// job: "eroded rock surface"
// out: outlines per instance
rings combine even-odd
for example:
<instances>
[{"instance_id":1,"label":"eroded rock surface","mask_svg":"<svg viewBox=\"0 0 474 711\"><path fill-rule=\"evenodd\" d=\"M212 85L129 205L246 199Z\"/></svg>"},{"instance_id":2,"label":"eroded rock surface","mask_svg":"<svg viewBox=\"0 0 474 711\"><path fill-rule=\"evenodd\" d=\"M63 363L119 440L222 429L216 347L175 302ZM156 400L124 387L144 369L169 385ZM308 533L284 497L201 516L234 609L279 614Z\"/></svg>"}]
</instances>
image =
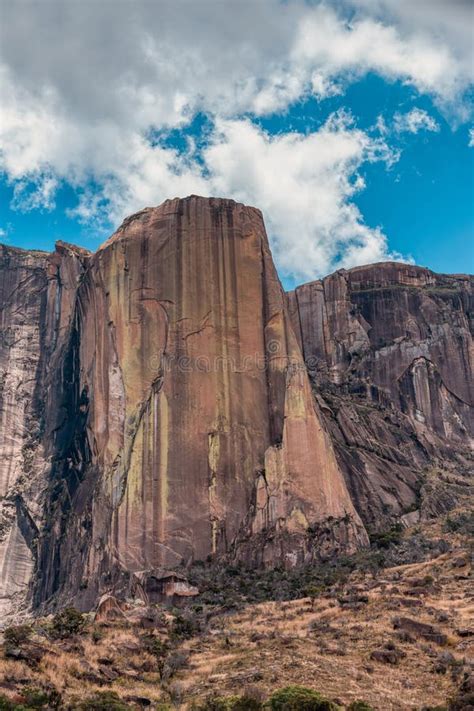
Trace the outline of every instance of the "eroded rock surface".
<instances>
[{"instance_id":1,"label":"eroded rock surface","mask_svg":"<svg viewBox=\"0 0 474 711\"><path fill-rule=\"evenodd\" d=\"M457 470L468 470L473 429L472 324L472 277L461 275L440 275L416 266L393 263L383 263L338 272L322 280L303 285L288 295L290 312L317 397L324 411L353 500L365 522L376 527L385 527L390 520L418 507L426 469L435 465ZM444 510L441 495L437 505Z\"/></svg>"},{"instance_id":2,"label":"eroded rock surface","mask_svg":"<svg viewBox=\"0 0 474 711\"><path fill-rule=\"evenodd\" d=\"M37 538L44 521L44 495L47 488L56 422L62 415L57 405L54 386L48 387L59 377L63 364L61 357L62 348L70 328L79 274L87 257L87 251L59 242L53 254L0 246L0 618L21 609L29 583L36 567Z\"/></svg>"},{"instance_id":3,"label":"eroded rock surface","mask_svg":"<svg viewBox=\"0 0 474 711\"><path fill-rule=\"evenodd\" d=\"M231 201L193 197L169 201L131 216L95 254L59 242L53 254L0 248L0 613L11 614L27 603L43 610L70 603L89 610L104 593L126 594L137 575L152 579L158 570L176 568L215 556L256 565L295 565L355 551L368 543L367 531L410 516L436 515L450 508L466 485L457 475L467 468L471 397L471 339L468 322L470 278L441 276L412 266L388 264L340 272L284 295L273 264L260 211ZM426 478L426 470L436 462L451 470L442 477Z\"/></svg>"},{"instance_id":4,"label":"eroded rock surface","mask_svg":"<svg viewBox=\"0 0 474 711\"><path fill-rule=\"evenodd\" d=\"M117 584L131 572L167 568L216 555L228 555L261 564L293 564L340 551L354 551L368 539L352 503L313 396L303 360L287 314L286 301L272 261L260 211L229 201L193 197L173 200L130 217L91 259L78 289L68 347L61 357L67 365L60 388L54 390L64 416L54 429L54 458L46 504L48 527L39 537L38 577L34 597L38 605L58 594L88 606L103 589ZM322 525L322 535L307 535Z\"/></svg>"}]
</instances>

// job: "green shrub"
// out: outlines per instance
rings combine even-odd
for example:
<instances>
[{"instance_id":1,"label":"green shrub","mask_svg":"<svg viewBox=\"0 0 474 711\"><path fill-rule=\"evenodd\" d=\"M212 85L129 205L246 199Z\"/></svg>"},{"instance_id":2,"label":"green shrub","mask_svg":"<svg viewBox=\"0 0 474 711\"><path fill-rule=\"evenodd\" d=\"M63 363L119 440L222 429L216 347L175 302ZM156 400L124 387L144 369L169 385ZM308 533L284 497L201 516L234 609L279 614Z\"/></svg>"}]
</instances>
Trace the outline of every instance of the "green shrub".
<instances>
[{"instance_id":1,"label":"green shrub","mask_svg":"<svg viewBox=\"0 0 474 711\"><path fill-rule=\"evenodd\" d=\"M347 707L347 711L374 711L373 707L368 704L367 702L361 700L357 700L353 702Z\"/></svg>"},{"instance_id":2,"label":"green shrub","mask_svg":"<svg viewBox=\"0 0 474 711\"><path fill-rule=\"evenodd\" d=\"M17 705L12 702L9 698L2 694L0 694L0 711L27 711L26 707Z\"/></svg>"},{"instance_id":3,"label":"green shrub","mask_svg":"<svg viewBox=\"0 0 474 711\"><path fill-rule=\"evenodd\" d=\"M143 634L140 638L141 643L144 650L158 659L161 659L165 657L168 651L168 645L159 638L150 632Z\"/></svg>"},{"instance_id":4,"label":"green shrub","mask_svg":"<svg viewBox=\"0 0 474 711\"><path fill-rule=\"evenodd\" d=\"M161 678L163 678L166 661L169 649L168 644L150 632L142 635L140 639L144 650L156 658L158 670Z\"/></svg>"},{"instance_id":5,"label":"green shrub","mask_svg":"<svg viewBox=\"0 0 474 711\"><path fill-rule=\"evenodd\" d=\"M200 620L194 615L182 615L180 614L175 617L173 624L171 633L174 638L179 639L189 639L191 638L200 632Z\"/></svg>"},{"instance_id":6,"label":"green shrub","mask_svg":"<svg viewBox=\"0 0 474 711\"><path fill-rule=\"evenodd\" d=\"M403 529L402 524L396 523L388 530L380 532L372 532L369 536L371 545L377 548L386 549L393 545L396 545L400 543L402 538Z\"/></svg>"},{"instance_id":7,"label":"green shrub","mask_svg":"<svg viewBox=\"0 0 474 711\"><path fill-rule=\"evenodd\" d=\"M324 592L324 586L311 584L306 587L305 592L306 596L309 597L310 601L311 609L314 609L314 605L317 598L319 596Z\"/></svg>"},{"instance_id":8,"label":"green shrub","mask_svg":"<svg viewBox=\"0 0 474 711\"><path fill-rule=\"evenodd\" d=\"M337 711L338 707L334 703L327 699L317 692L309 688L297 685L290 685L274 692L269 700L269 705L272 711Z\"/></svg>"},{"instance_id":9,"label":"green shrub","mask_svg":"<svg viewBox=\"0 0 474 711\"><path fill-rule=\"evenodd\" d=\"M29 640L31 636L33 631L31 625L20 625L16 626L9 627L4 630L4 642L5 646L16 647L20 646L24 644Z\"/></svg>"},{"instance_id":10,"label":"green shrub","mask_svg":"<svg viewBox=\"0 0 474 711\"><path fill-rule=\"evenodd\" d=\"M61 707L61 696L54 688L47 690L34 687L26 687L20 691L25 700L25 705L27 709L36 709L48 711L51 709L57 709Z\"/></svg>"},{"instance_id":11,"label":"green shrub","mask_svg":"<svg viewBox=\"0 0 474 711\"><path fill-rule=\"evenodd\" d=\"M61 708L61 696L54 688L50 690L45 690L33 687L24 687L20 693L24 700L24 702L20 704L15 703L3 695L0 695L0 711L50 711Z\"/></svg>"},{"instance_id":12,"label":"green shrub","mask_svg":"<svg viewBox=\"0 0 474 711\"><path fill-rule=\"evenodd\" d=\"M83 615L73 607L68 607L55 615L51 625L51 634L54 639L65 639L79 633L84 629L86 622Z\"/></svg>"},{"instance_id":13,"label":"green shrub","mask_svg":"<svg viewBox=\"0 0 474 711\"><path fill-rule=\"evenodd\" d=\"M97 644L105 638L105 634L104 631L97 627L96 627L92 630L91 635L91 639L94 644Z\"/></svg>"},{"instance_id":14,"label":"green shrub","mask_svg":"<svg viewBox=\"0 0 474 711\"><path fill-rule=\"evenodd\" d=\"M260 701L252 695L248 694L243 694L233 703L232 707L232 711L259 711L262 709L262 705Z\"/></svg>"},{"instance_id":15,"label":"green shrub","mask_svg":"<svg viewBox=\"0 0 474 711\"><path fill-rule=\"evenodd\" d=\"M204 701L194 705L193 704L192 711L230 711L232 702L236 697L211 696Z\"/></svg>"},{"instance_id":16,"label":"green shrub","mask_svg":"<svg viewBox=\"0 0 474 711\"><path fill-rule=\"evenodd\" d=\"M225 697L219 696L211 696L199 705L193 707L194 711L261 711L262 707L261 702L252 695L246 693L242 695L234 695Z\"/></svg>"}]
</instances>

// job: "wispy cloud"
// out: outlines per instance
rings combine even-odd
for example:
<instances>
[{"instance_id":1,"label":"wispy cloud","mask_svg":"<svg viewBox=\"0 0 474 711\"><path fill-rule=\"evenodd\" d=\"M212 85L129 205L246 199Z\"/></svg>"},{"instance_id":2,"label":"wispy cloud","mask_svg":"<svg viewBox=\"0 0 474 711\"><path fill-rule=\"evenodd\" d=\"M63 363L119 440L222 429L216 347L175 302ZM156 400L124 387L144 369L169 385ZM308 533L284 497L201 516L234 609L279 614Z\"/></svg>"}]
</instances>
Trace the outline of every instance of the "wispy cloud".
<instances>
[{"instance_id":1,"label":"wispy cloud","mask_svg":"<svg viewBox=\"0 0 474 711\"><path fill-rule=\"evenodd\" d=\"M416 134L422 130L434 132L439 132L440 127L436 120L423 109L413 108L412 110L404 114L396 113L394 117L394 124L395 130L399 133L407 132L409 133Z\"/></svg>"}]
</instances>

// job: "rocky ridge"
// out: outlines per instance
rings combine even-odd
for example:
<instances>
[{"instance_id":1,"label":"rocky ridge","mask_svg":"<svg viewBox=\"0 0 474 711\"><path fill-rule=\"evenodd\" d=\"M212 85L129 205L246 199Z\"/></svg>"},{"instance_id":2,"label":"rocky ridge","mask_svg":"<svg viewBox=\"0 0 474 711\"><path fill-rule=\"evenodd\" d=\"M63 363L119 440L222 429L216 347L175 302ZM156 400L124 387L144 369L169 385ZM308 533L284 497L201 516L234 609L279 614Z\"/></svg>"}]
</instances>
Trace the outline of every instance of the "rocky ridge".
<instances>
[{"instance_id":1,"label":"rocky ridge","mask_svg":"<svg viewBox=\"0 0 474 711\"><path fill-rule=\"evenodd\" d=\"M456 487L465 485L462 475L472 472L473 410L473 278L465 275L441 275L416 266L394 263L383 263L336 272L320 281L305 284L288 294L289 308L317 400L321 407L353 500L365 524L371 529L387 527L396 518L407 516L407 522L414 522L420 517L436 516L454 506Z\"/></svg>"},{"instance_id":2,"label":"rocky ridge","mask_svg":"<svg viewBox=\"0 0 474 711\"><path fill-rule=\"evenodd\" d=\"M27 604L42 610L69 602L89 610L104 590L129 595L131 574L186 566L209 557L240 561L252 566L291 566L320 561L367 546L369 532L409 516L431 516L456 504L458 489L465 494L469 456L471 339L469 324L470 277L443 276L409 265L383 264L338 273L285 295L276 275L260 211L231 201L193 197L171 200L130 217L95 254L60 242L52 255L2 246L0 256L0 484L0 608L4 616Z\"/></svg>"}]
</instances>

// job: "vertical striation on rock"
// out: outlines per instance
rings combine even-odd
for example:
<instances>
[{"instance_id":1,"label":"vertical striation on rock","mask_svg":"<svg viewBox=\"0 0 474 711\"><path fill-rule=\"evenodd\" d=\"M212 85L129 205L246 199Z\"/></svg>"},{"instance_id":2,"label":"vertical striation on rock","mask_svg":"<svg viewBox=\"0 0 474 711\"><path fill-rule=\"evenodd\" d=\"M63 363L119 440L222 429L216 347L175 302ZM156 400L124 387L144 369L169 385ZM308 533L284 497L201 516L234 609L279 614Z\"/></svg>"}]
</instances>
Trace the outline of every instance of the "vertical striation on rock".
<instances>
[{"instance_id":1,"label":"vertical striation on rock","mask_svg":"<svg viewBox=\"0 0 474 711\"><path fill-rule=\"evenodd\" d=\"M48 382L57 378L62 366L60 355L64 335L69 329L77 290L78 265L85 257L86 251L58 242L54 254L0 246L0 614L7 615L14 612L24 603L25 594L36 566L37 538L43 523L44 496L47 484L55 423L61 415L58 411L54 387L48 390Z\"/></svg>"},{"instance_id":2,"label":"vertical striation on rock","mask_svg":"<svg viewBox=\"0 0 474 711\"><path fill-rule=\"evenodd\" d=\"M39 252L31 252L0 246L0 505L0 616L9 614L21 600L34 568L34 558L26 531L29 518L27 514L23 515L25 505L20 492L33 488L42 467L41 456L38 452L40 429L41 394L38 389L42 341L41 325L44 321L47 285L46 271L48 254Z\"/></svg>"},{"instance_id":3,"label":"vertical striation on rock","mask_svg":"<svg viewBox=\"0 0 474 711\"><path fill-rule=\"evenodd\" d=\"M287 296L291 317L317 395L321 402L352 497L365 523L382 527L392 518L417 505L423 468L436 462L466 468L473 429L472 326L472 278L464 275L438 275L424 268L399 263L382 263L338 272L322 280L303 285Z\"/></svg>"},{"instance_id":4,"label":"vertical striation on rock","mask_svg":"<svg viewBox=\"0 0 474 711\"><path fill-rule=\"evenodd\" d=\"M471 281L469 277L439 275L410 265L382 264L340 272L285 295L273 264L261 212L230 200L194 197L170 200L129 217L95 255L59 241L52 255L0 246L0 615L9 616L26 604L42 610L68 603L88 610L103 592L129 592L135 581L212 557L241 560L251 565L297 565L355 551L368 543L366 528L384 527L418 506L424 471L436 461L455 470L467 467L472 405ZM443 511L444 502L435 488L427 499L432 512Z\"/></svg>"},{"instance_id":5,"label":"vertical striation on rock","mask_svg":"<svg viewBox=\"0 0 474 711\"><path fill-rule=\"evenodd\" d=\"M41 581L37 588L38 603L61 590L67 595L83 589L86 600L122 573L174 566L227 553L256 563L295 562L341 549L353 550L366 542L366 534L354 509L312 395L304 363L287 314L285 298L272 261L260 211L228 200L192 197L182 200L174 199L130 217L92 258L79 288L69 358L76 363L76 380L65 397L71 406L65 420L53 478L63 482L73 479L77 488L53 497L48 514L51 526L41 540ZM306 531L331 518L339 523L319 546L312 545ZM71 535L64 536L60 521L65 521ZM260 546L248 543L258 533Z\"/></svg>"}]
</instances>

